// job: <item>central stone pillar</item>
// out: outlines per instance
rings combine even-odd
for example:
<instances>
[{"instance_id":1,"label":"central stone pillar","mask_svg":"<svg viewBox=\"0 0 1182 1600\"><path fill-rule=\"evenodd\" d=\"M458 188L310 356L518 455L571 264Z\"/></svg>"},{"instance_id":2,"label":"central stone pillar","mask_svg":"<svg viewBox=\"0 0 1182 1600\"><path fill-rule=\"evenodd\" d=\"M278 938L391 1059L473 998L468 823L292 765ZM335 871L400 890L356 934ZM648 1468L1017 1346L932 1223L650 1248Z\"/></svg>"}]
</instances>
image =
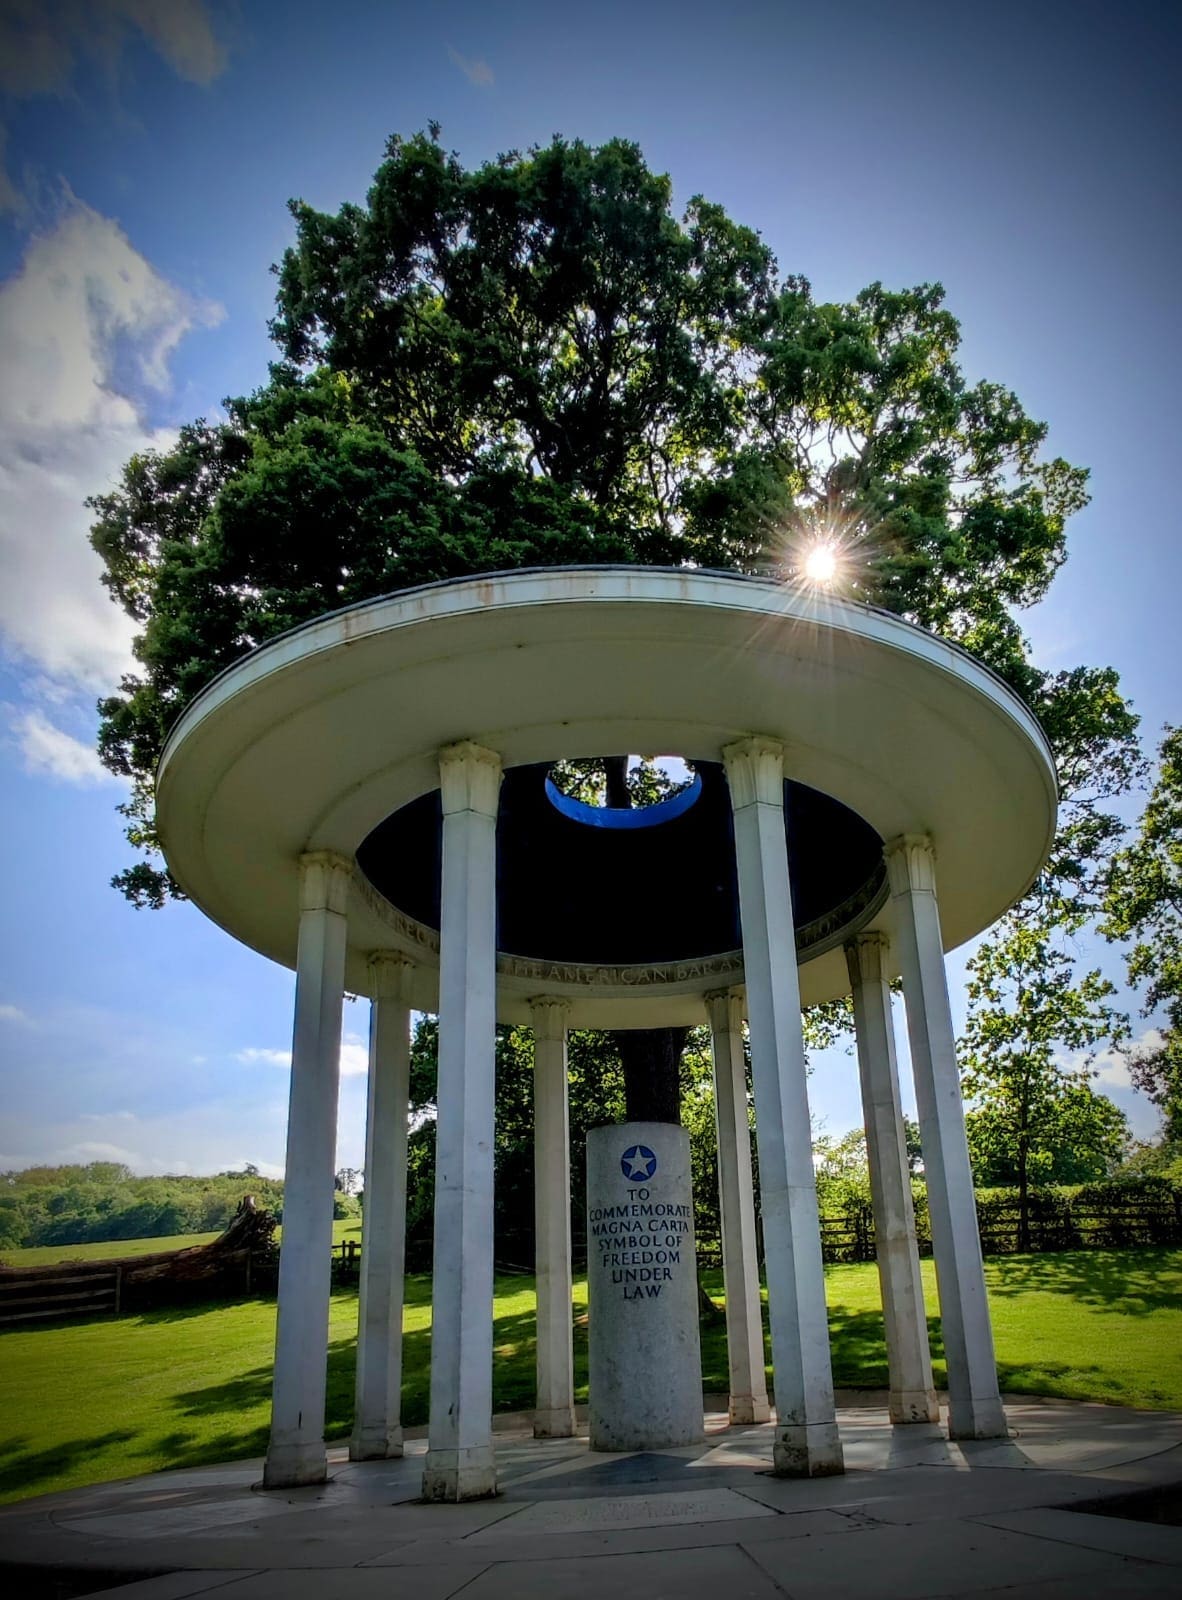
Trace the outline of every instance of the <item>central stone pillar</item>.
<instances>
[{"instance_id":1,"label":"central stone pillar","mask_svg":"<svg viewBox=\"0 0 1182 1600\"><path fill-rule=\"evenodd\" d=\"M774 1469L779 1476L821 1476L845 1471L836 1420L801 1018L801 1006L785 832L783 746L772 739L752 737L726 747L723 752L732 801L756 1119L760 1188L771 1330L775 1408Z\"/></svg>"},{"instance_id":2,"label":"central stone pillar","mask_svg":"<svg viewBox=\"0 0 1182 1600\"><path fill-rule=\"evenodd\" d=\"M456 1501L487 1497L497 1492L492 1437L494 1091L495 1045L496 819L502 765L496 753L467 742L443 748L439 756L443 815L437 1121L429 1439L423 1481L424 1499Z\"/></svg>"},{"instance_id":3,"label":"central stone pillar","mask_svg":"<svg viewBox=\"0 0 1182 1600\"><path fill-rule=\"evenodd\" d=\"M658 1449L697 1443L703 1438L704 1426L689 1134L672 1123L635 1122L591 1129L587 1136L590 1447L601 1452Z\"/></svg>"}]
</instances>

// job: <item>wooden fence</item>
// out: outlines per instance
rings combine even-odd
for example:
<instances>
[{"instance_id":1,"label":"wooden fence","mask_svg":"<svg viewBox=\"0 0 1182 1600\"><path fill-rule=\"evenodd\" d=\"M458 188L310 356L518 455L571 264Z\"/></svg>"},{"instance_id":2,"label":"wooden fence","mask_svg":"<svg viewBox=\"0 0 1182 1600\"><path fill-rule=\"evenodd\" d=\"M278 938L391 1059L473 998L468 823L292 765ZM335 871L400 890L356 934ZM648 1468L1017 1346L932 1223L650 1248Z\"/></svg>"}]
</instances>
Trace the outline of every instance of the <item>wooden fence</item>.
<instances>
[{"instance_id":1,"label":"wooden fence","mask_svg":"<svg viewBox=\"0 0 1182 1600\"><path fill-rule=\"evenodd\" d=\"M144 1309L167 1298L238 1299L253 1292L274 1293L276 1276L274 1251L221 1248L213 1262L199 1260L212 1246L109 1261L76 1261L35 1268L0 1269L0 1329L68 1317L88 1317ZM1076 1192L1043 1189L1031 1195L1027 1226L1029 1251L1046 1252L1076 1249L1182 1245L1182 1191L1165 1185L1122 1194L1115 1187L1095 1186ZM822 1253L828 1263L873 1261L876 1249L870 1205L856 1204L821 1218ZM983 1252L987 1255L1014 1254L1022 1247L1019 1206L1010 1192L979 1192L978 1215ZM500 1271L531 1272L532 1239L524 1233L497 1237L497 1266ZM361 1246L351 1238L332 1247L333 1284L356 1284L360 1275ZM721 1267L721 1242L716 1236L698 1234L698 1264L705 1269ZM926 1206L921 1201L915 1208L920 1254L932 1253ZM575 1267L585 1267L586 1234L576 1224L573 1240ZM161 1281L177 1262L201 1273L187 1281Z\"/></svg>"},{"instance_id":2,"label":"wooden fence","mask_svg":"<svg viewBox=\"0 0 1182 1600\"><path fill-rule=\"evenodd\" d=\"M234 1300L274 1288L274 1270L269 1259L260 1264L249 1249L222 1252L213 1271L191 1279L166 1276L177 1253L167 1252L115 1260L65 1262L51 1266L0 1269L0 1328L56 1319L148 1310L161 1306L201 1300Z\"/></svg>"},{"instance_id":3,"label":"wooden fence","mask_svg":"<svg viewBox=\"0 0 1182 1600\"><path fill-rule=\"evenodd\" d=\"M254 1291L266 1291L274 1288L276 1252L272 1243L276 1220L246 1195L223 1233L209 1243L131 1257L67 1261L43 1267L0 1266L0 1328L57 1318L91 1316L141 1310L204 1299L240 1299Z\"/></svg>"},{"instance_id":4,"label":"wooden fence","mask_svg":"<svg viewBox=\"0 0 1182 1600\"><path fill-rule=\"evenodd\" d=\"M1182 1246L1182 1191L1163 1188L1157 1193L1105 1194L1098 1187L1074 1197L1058 1189L1034 1191L1029 1200L1026 1242L1022 1240L1020 1208L1015 1198L983 1191L977 1197L978 1222L983 1254L1045 1253L1082 1249ZM875 1232L869 1204L851 1206L841 1213L822 1215L820 1225L823 1258L827 1263L868 1262L875 1260ZM702 1267L721 1267L721 1243L717 1238L698 1235L698 1260ZM926 1204L916 1207L917 1239L920 1255L931 1255L932 1247Z\"/></svg>"},{"instance_id":5,"label":"wooden fence","mask_svg":"<svg viewBox=\"0 0 1182 1600\"><path fill-rule=\"evenodd\" d=\"M122 1296L122 1263L97 1262L92 1265L85 1262L69 1262L54 1266L6 1272L0 1285L0 1327L72 1316L91 1316L120 1312Z\"/></svg>"}]
</instances>

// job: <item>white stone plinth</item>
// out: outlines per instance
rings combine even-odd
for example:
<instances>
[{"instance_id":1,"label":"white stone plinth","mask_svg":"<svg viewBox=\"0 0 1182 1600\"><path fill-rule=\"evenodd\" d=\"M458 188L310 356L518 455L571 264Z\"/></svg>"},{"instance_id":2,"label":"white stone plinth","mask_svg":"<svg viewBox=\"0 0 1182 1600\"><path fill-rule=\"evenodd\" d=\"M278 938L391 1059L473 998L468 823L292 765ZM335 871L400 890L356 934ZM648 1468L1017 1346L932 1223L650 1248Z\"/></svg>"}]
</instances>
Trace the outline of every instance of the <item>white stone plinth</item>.
<instances>
[{"instance_id":1,"label":"white stone plinth","mask_svg":"<svg viewBox=\"0 0 1182 1600\"><path fill-rule=\"evenodd\" d=\"M667 1123L636 1122L590 1130L587 1139L590 1445L593 1450L611 1451L665 1448L699 1442L703 1437L703 1408L689 1136L683 1128Z\"/></svg>"}]
</instances>

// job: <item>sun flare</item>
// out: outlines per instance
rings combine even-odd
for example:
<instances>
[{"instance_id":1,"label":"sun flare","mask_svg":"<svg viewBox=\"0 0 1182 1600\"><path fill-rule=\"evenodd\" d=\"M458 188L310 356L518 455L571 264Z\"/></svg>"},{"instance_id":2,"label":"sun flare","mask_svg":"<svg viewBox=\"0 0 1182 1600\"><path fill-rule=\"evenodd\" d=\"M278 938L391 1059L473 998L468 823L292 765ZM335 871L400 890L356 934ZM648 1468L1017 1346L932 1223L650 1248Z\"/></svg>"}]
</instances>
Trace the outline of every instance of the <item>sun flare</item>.
<instances>
[{"instance_id":1,"label":"sun flare","mask_svg":"<svg viewBox=\"0 0 1182 1600\"><path fill-rule=\"evenodd\" d=\"M805 558L803 568L805 576L814 583L825 584L831 582L836 575L838 563L835 549L830 543L818 543L812 547Z\"/></svg>"}]
</instances>

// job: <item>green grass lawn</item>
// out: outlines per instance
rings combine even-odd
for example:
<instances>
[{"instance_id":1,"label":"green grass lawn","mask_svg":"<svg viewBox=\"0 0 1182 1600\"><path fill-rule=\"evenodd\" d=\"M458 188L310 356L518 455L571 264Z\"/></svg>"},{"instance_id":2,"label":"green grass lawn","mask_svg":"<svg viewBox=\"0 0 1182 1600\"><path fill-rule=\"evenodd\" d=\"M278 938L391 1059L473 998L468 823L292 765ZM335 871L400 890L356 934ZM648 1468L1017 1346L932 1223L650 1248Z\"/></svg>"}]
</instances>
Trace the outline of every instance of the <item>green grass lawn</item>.
<instances>
[{"instance_id":1,"label":"green grass lawn","mask_svg":"<svg viewBox=\"0 0 1182 1600\"><path fill-rule=\"evenodd\" d=\"M29 1268L56 1264L64 1262L124 1259L136 1256L180 1249L209 1242L218 1236L215 1232L186 1235L80 1244L43 1246L5 1249L0 1255L3 1265L14 1268Z\"/></svg>"},{"instance_id":2,"label":"green grass lawn","mask_svg":"<svg viewBox=\"0 0 1182 1600\"><path fill-rule=\"evenodd\" d=\"M8 1499L160 1469L258 1455L265 1450L275 1313L273 1302L257 1300L0 1333L0 1498ZM1182 1410L1182 1250L1132 1250L995 1258L986 1263L1003 1389ZM877 1273L872 1265L831 1266L826 1272L835 1382L842 1387L884 1387L886 1371ZM532 1277L499 1277L496 1284L494 1392L497 1410L528 1409L534 1396L534 1289ZM337 1441L347 1436L351 1420L357 1293L337 1292L332 1299L328 1361L327 1435ZM425 1422L427 1414L431 1279L423 1274L407 1279L403 1419L408 1426ZM703 1385L708 1392L726 1388L725 1332L718 1322L703 1327ZM581 1399L586 1397L585 1279L576 1283L576 1381ZM938 1383L944 1378L938 1318L930 1326ZM936 1305L933 1264L923 1263L928 1306ZM708 1291L721 1300L721 1275L706 1274Z\"/></svg>"}]
</instances>

